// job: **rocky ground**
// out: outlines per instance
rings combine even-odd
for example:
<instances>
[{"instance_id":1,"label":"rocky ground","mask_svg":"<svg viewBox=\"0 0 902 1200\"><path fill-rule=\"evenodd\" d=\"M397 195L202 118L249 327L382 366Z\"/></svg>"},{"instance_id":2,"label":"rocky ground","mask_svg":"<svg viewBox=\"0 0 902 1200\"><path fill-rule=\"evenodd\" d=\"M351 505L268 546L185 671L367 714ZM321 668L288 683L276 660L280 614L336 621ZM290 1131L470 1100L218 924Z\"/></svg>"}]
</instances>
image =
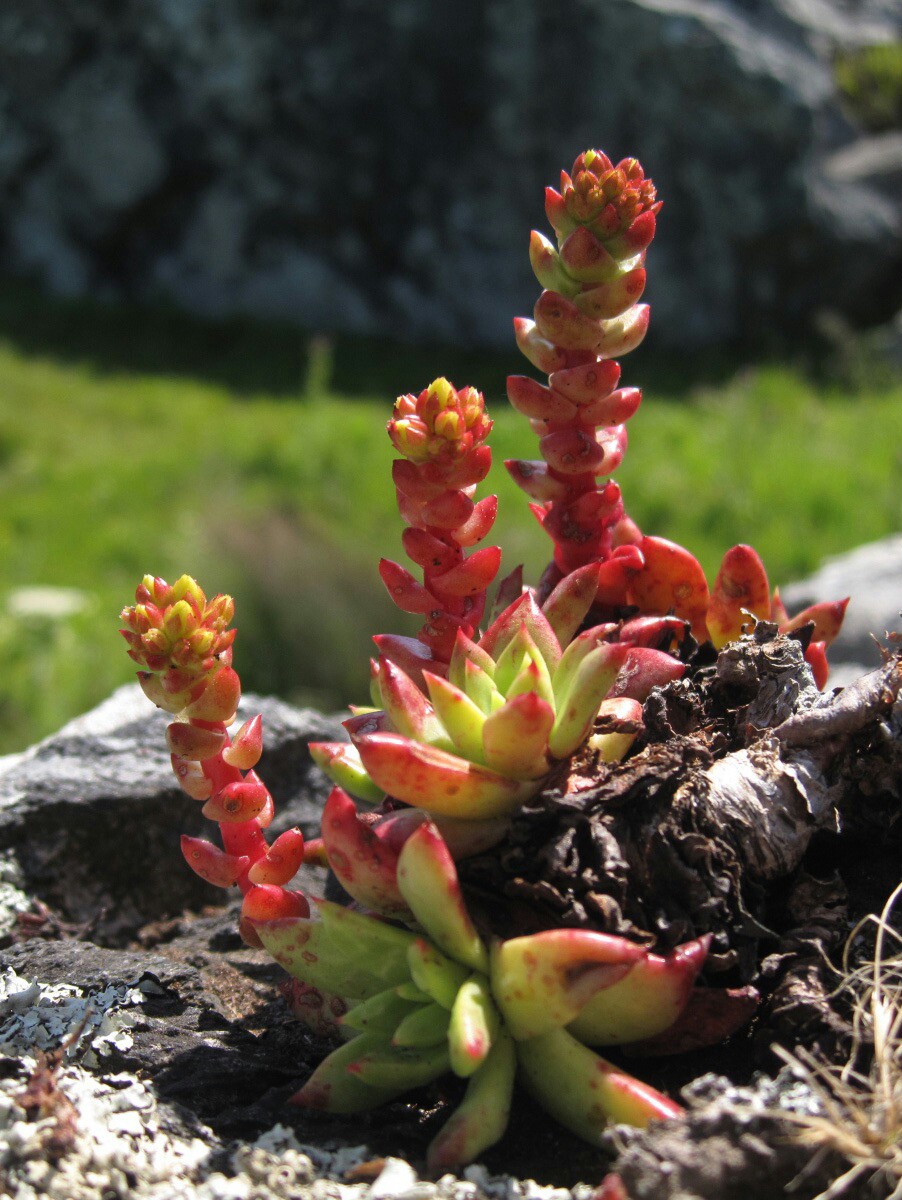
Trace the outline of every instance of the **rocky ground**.
<instances>
[{"instance_id":1,"label":"rocky ground","mask_svg":"<svg viewBox=\"0 0 902 1200\"><path fill-rule=\"evenodd\" d=\"M740 652L729 652L647 705L648 736L629 762L580 786L580 805L553 790L517 822L496 889L521 898L542 883L540 901L567 923L582 922L591 893L594 917L638 936L717 932L707 983L759 990L763 1000L751 1025L725 1045L666 1059L646 1056L638 1073L686 1102L687 1116L644 1132L613 1128L599 1151L580 1143L520 1096L506 1137L461 1177L425 1178L424 1149L457 1097L447 1080L373 1113L347 1118L293 1109L285 1102L328 1047L291 1017L281 998L279 971L263 953L245 948L235 933L235 912L183 866L176 833L199 831L198 807L174 787L163 737L166 720L131 686L31 750L0 762L0 1188L14 1200L134 1198L380 1200L474 1200L478 1197L590 1200L608 1171L617 1170L632 1200L812 1200L846 1165L794 1139L786 1113L818 1112L811 1090L773 1057L770 1045L818 1047L838 1061L848 1050L848 1006L829 998L837 978L825 962L837 953L858 917L879 907L899 880L902 851L902 706L898 655L863 682L819 699L801 662L801 645L763 630ZM336 720L250 696L243 709L263 712L268 748L260 768L278 804L277 830L295 824L314 835L327 785L308 759L307 741L337 736ZM578 843L582 886L565 888L566 857ZM849 1196L880 1200L890 1187L860 1179ZM322 895L323 873L307 867L302 885ZM617 853L628 863L634 885L620 892ZM472 896L486 889L486 872L476 862ZM669 778L662 756L677 754L680 776Z\"/></svg>"}]
</instances>

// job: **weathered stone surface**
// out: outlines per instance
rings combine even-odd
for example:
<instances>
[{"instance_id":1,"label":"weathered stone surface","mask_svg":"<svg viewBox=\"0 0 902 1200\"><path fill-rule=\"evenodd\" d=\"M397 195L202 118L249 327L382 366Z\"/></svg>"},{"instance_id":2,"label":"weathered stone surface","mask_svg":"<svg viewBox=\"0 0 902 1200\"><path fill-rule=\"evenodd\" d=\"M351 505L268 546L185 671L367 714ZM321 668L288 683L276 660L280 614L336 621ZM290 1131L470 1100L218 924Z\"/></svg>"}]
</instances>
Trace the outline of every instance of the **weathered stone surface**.
<instances>
[{"instance_id":1,"label":"weathered stone surface","mask_svg":"<svg viewBox=\"0 0 902 1200\"><path fill-rule=\"evenodd\" d=\"M792 613L815 602L836 600L847 596L851 597L840 636L830 649L831 684L844 685L881 662L878 642L885 645L885 633L894 631L902 634L902 534L898 534L829 559L810 577L780 590Z\"/></svg>"},{"instance_id":2,"label":"weathered stone surface","mask_svg":"<svg viewBox=\"0 0 902 1200\"><path fill-rule=\"evenodd\" d=\"M586 0L560 6L537 0L463 0L451 8L437 0L347 0L305 7L283 0L87 0L78 4L7 0L0 15L0 266L37 275L60 292L171 298L202 314L244 312L290 318L305 327L510 345L510 317L530 311L537 292L526 257L526 231L542 222L542 188L588 144L641 158L667 201L653 255L654 336L660 344L688 346L806 325L817 310L834 309L854 320L886 320L895 308L900 250L899 194L886 186L886 168L861 170L858 135L841 106L831 68L835 49L898 37L898 0Z\"/></svg>"},{"instance_id":3,"label":"weathered stone surface","mask_svg":"<svg viewBox=\"0 0 902 1200\"><path fill-rule=\"evenodd\" d=\"M26 875L30 891L74 923L101 920L108 940L119 930L221 898L221 894L184 869L177 836L181 831L196 834L209 823L200 816L200 807L176 787L165 742L166 714L153 709L136 685L127 685L94 711L67 724L59 733L23 753L0 760L0 850L12 850ZM239 712L243 720L257 711L263 713L265 752L260 765L277 805L276 833L297 823L309 837L318 833L320 810L329 787L305 750L309 741L344 737L338 723L309 710L298 710L278 701L245 695Z\"/></svg>"}]
</instances>

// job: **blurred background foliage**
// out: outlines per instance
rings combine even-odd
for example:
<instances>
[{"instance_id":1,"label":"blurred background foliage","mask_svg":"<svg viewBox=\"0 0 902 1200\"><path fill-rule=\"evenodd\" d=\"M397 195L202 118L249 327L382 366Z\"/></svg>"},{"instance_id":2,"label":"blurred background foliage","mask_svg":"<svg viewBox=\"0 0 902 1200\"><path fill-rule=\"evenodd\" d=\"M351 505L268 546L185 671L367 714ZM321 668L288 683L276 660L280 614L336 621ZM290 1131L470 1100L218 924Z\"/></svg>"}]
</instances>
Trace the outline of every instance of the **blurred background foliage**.
<instances>
[{"instance_id":1,"label":"blurred background foliage","mask_svg":"<svg viewBox=\"0 0 902 1200\"><path fill-rule=\"evenodd\" d=\"M837 55L835 67L837 80L842 93L855 118L867 129L876 132L898 129L902 124L902 40L869 46Z\"/></svg>"},{"instance_id":2,"label":"blurred background foliage","mask_svg":"<svg viewBox=\"0 0 902 1200\"><path fill-rule=\"evenodd\" d=\"M486 485L501 495L496 539L505 548L504 571L522 562L534 581L548 558L548 544L501 465L504 457L536 455L534 436L504 399L504 374L523 369L517 355L424 346L414 348L352 337L307 337L294 328L236 320L217 324L159 309L49 300L25 286L8 284L0 292L0 626L0 747L18 749L100 700L132 674L115 622L142 574L195 574L208 592L229 591L236 597L240 632L235 655L246 686L331 710L366 698L370 634L417 627L390 604L375 570L379 555L403 558L384 426L394 396L441 375L483 387L496 425L492 440L496 466ZM742 539L755 542L775 582L785 582L814 568L824 557L899 529L902 462L902 388L873 339L834 332L815 374L805 360L780 359L749 367L723 353L674 358L645 349L624 364L626 379L646 390L619 478L631 512L643 528L686 544L713 573L725 548Z\"/></svg>"}]
</instances>

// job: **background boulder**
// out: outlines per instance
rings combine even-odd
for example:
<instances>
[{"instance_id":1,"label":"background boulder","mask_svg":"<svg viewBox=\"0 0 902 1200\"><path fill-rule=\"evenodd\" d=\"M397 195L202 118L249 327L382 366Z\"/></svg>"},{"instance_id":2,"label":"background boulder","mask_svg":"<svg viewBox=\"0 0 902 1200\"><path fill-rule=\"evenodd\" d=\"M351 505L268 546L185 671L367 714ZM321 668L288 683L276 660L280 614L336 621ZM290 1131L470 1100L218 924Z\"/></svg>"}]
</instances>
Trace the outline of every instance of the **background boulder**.
<instances>
[{"instance_id":1,"label":"background boulder","mask_svg":"<svg viewBox=\"0 0 902 1200\"><path fill-rule=\"evenodd\" d=\"M537 293L526 256L527 229L543 224L542 190L586 145L640 157L666 202L653 261L654 331L659 343L682 347L794 333L825 308L856 321L882 321L893 314L900 253L899 191L888 188L887 146L855 148L862 135L842 109L832 60L838 48L889 41L898 35L898 0L586 0L561 6L537 0L463 0L451 8L437 0L345 0L303 7L286 0L100 0L62 6L49 0L6 0L0 19L0 268L35 275L57 292L170 299L195 312L286 317L308 328L509 346L511 316L529 311Z\"/></svg>"}]
</instances>

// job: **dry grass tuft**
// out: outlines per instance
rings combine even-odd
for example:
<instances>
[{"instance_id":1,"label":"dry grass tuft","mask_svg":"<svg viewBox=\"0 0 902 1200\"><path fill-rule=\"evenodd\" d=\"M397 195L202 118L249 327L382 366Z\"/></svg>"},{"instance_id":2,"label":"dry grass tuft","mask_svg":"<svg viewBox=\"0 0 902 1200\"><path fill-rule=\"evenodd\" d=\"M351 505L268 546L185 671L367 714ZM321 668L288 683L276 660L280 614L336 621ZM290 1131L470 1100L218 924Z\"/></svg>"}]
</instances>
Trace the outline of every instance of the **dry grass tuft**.
<instances>
[{"instance_id":1,"label":"dry grass tuft","mask_svg":"<svg viewBox=\"0 0 902 1200\"><path fill-rule=\"evenodd\" d=\"M774 1050L810 1090L816 1103L812 1112L781 1111L781 1116L797 1125L796 1138L819 1154L837 1153L850 1164L815 1200L834 1200L840 1196L862 1196L861 1186L869 1186L869 1195L885 1195L888 1200L902 1200L902 932L892 924L893 908L902 895L902 883L893 892L879 916L873 914L863 919L847 940L843 963L843 980L836 992L849 995L853 1004L853 1045L846 1064L836 1066L801 1048L791 1052L775 1045ZM861 933L873 932L873 951L864 964L855 967L853 945Z\"/></svg>"}]
</instances>

